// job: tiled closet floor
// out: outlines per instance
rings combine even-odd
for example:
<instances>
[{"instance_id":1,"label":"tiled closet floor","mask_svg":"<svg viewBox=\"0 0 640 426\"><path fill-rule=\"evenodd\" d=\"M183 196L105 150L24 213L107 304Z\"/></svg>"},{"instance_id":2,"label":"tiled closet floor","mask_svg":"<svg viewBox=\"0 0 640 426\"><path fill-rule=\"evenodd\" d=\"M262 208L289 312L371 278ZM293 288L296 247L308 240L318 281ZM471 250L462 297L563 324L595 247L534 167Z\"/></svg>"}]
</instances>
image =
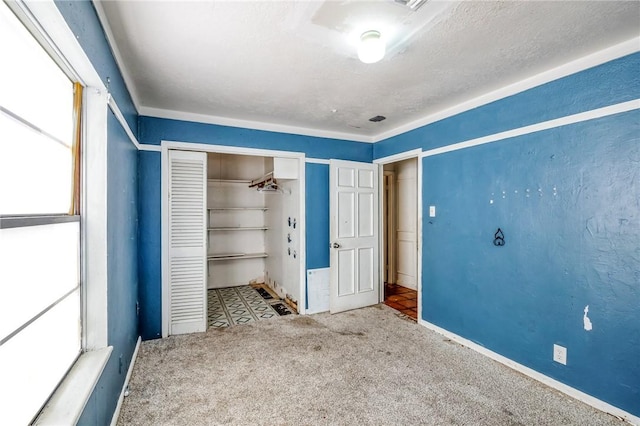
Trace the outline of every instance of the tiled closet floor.
<instances>
[{"instance_id":1,"label":"tiled closet floor","mask_svg":"<svg viewBox=\"0 0 640 426\"><path fill-rule=\"evenodd\" d=\"M260 293L259 290L248 285L242 286L208 290L208 326L213 328L226 327L234 325L251 323L260 320L273 318L282 315L289 315L293 313L291 309L287 306L279 299L275 298L268 292L264 288Z\"/></svg>"},{"instance_id":2,"label":"tiled closet floor","mask_svg":"<svg viewBox=\"0 0 640 426\"><path fill-rule=\"evenodd\" d=\"M417 291L395 284L385 283L385 298L384 303L389 306L397 310L411 318L417 321Z\"/></svg>"}]
</instances>

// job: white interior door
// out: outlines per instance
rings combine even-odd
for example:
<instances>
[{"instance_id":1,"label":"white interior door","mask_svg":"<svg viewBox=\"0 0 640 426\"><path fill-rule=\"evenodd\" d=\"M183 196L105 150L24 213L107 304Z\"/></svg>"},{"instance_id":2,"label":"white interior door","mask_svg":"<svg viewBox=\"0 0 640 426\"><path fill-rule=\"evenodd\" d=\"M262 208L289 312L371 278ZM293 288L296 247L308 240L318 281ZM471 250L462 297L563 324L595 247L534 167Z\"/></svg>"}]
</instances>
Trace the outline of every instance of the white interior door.
<instances>
[{"instance_id":1,"label":"white interior door","mask_svg":"<svg viewBox=\"0 0 640 426\"><path fill-rule=\"evenodd\" d=\"M330 266L331 273L330 288L330 312L335 313L372 305L379 302L378 249L378 165L336 160L330 160L330 241L331 245Z\"/></svg>"},{"instance_id":2,"label":"white interior door","mask_svg":"<svg viewBox=\"0 0 640 426\"><path fill-rule=\"evenodd\" d=\"M207 210L206 199L207 188L206 153L169 150L169 244L168 248L169 260L168 270L169 282L169 334L180 334L206 331L207 309L206 284L207 221L206 214Z\"/></svg>"},{"instance_id":3,"label":"white interior door","mask_svg":"<svg viewBox=\"0 0 640 426\"><path fill-rule=\"evenodd\" d=\"M417 169L417 160L414 158L397 163L396 167L397 175L397 232L396 236L397 246L397 275L395 283L412 289L417 290Z\"/></svg>"}]
</instances>

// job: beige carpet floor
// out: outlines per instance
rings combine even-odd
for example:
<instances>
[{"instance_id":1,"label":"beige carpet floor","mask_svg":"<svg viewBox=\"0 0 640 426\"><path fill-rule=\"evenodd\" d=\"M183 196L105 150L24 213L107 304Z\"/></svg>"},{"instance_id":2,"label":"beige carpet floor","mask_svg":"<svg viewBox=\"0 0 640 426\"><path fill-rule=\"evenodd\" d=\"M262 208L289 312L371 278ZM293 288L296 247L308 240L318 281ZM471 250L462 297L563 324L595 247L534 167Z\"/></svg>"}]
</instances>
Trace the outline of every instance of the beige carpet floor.
<instances>
[{"instance_id":1,"label":"beige carpet floor","mask_svg":"<svg viewBox=\"0 0 640 426\"><path fill-rule=\"evenodd\" d=\"M624 425L621 421L564 395L397 315L393 309L382 305L334 315L290 316L220 329L211 329L206 333L178 336L142 343L130 383L130 394L124 401L118 423L124 425L493 425Z\"/></svg>"}]
</instances>

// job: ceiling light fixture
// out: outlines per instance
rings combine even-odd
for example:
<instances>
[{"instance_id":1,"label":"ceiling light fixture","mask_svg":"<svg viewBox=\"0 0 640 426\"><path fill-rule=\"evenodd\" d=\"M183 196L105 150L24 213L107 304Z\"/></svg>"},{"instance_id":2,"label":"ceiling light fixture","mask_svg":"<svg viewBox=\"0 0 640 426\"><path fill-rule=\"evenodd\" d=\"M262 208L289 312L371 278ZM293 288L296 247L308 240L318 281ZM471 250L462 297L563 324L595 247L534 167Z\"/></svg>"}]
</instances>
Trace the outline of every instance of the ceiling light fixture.
<instances>
[{"instance_id":1,"label":"ceiling light fixture","mask_svg":"<svg viewBox=\"0 0 640 426\"><path fill-rule=\"evenodd\" d=\"M358 49L358 58L364 63L374 63L379 61L385 56L385 44L381 37L380 31L371 30L363 33L360 38L360 43Z\"/></svg>"}]
</instances>

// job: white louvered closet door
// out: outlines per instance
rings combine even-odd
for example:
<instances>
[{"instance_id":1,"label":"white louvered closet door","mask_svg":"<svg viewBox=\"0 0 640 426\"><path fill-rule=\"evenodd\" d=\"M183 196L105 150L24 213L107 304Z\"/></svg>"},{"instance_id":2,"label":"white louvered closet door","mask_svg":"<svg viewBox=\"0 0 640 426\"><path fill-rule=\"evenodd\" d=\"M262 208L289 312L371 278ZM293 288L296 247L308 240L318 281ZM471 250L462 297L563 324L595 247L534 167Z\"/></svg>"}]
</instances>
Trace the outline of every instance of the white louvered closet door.
<instances>
[{"instance_id":1,"label":"white louvered closet door","mask_svg":"<svg viewBox=\"0 0 640 426\"><path fill-rule=\"evenodd\" d=\"M207 220L206 215L207 210L206 197L207 192L206 153L169 150L169 330L169 334L180 334L206 331L207 310L206 281Z\"/></svg>"}]
</instances>

